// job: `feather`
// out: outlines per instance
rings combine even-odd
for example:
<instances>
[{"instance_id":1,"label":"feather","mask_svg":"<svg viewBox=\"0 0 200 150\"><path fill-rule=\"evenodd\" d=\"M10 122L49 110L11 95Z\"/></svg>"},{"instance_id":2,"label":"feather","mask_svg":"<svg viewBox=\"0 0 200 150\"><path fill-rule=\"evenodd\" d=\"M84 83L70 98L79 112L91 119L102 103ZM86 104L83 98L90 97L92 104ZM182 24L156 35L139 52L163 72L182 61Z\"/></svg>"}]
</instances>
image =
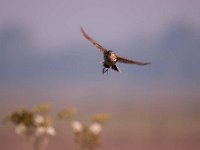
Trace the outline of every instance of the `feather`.
<instances>
[{"instance_id":1,"label":"feather","mask_svg":"<svg viewBox=\"0 0 200 150\"><path fill-rule=\"evenodd\" d=\"M152 63L149 62L143 62L131 60L126 58L117 56L117 61L121 63L127 64L131 64L142 65L147 65Z\"/></svg>"},{"instance_id":2,"label":"feather","mask_svg":"<svg viewBox=\"0 0 200 150\"><path fill-rule=\"evenodd\" d=\"M94 40L87 34L85 32L83 28L81 27L80 29L83 36L88 40L95 46L101 51L99 52L103 52L108 50L99 44Z\"/></svg>"}]
</instances>

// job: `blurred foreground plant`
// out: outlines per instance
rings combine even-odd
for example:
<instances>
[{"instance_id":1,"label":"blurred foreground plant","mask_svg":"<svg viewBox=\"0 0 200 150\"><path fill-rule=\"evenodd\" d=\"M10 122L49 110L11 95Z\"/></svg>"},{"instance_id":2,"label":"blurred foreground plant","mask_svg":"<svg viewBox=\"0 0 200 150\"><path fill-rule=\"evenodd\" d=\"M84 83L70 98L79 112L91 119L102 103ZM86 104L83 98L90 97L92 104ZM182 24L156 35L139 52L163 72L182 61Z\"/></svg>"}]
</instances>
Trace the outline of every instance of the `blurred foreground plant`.
<instances>
[{"instance_id":1,"label":"blurred foreground plant","mask_svg":"<svg viewBox=\"0 0 200 150\"><path fill-rule=\"evenodd\" d=\"M57 116L59 120L63 120L67 121L72 119L75 114L77 113L77 109L74 107L70 107L72 108L67 108L61 111L57 114Z\"/></svg>"},{"instance_id":2,"label":"blurred foreground plant","mask_svg":"<svg viewBox=\"0 0 200 150\"><path fill-rule=\"evenodd\" d=\"M92 120L90 124L88 125L84 125L79 121L77 121L71 120L71 123L74 135L74 140L77 147L77 149L84 150L94 150L100 147L101 145L100 138L100 134L102 130L104 122L105 122L111 118L110 115L109 115L105 113L100 113L102 114L97 114L92 117ZM60 117L64 119L66 117ZM60 116L59 113L58 116ZM69 112L68 110L67 112Z\"/></svg>"},{"instance_id":3,"label":"blurred foreground plant","mask_svg":"<svg viewBox=\"0 0 200 150\"><path fill-rule=\"evenodd\" d=\"M52 106L49 104L42 104L40 105L34 106L32 109L28 110L29 109L24 109L18 110L12 113L8 116L5 118L6 122L10 122L14 124L16 134L20 135L24 138L25 144L24 146L25 150L45 150L49 142L49 138L50 136L54 136L57 133L52 125L52 119L49 114L51 110Z\"/></svg>"}]
</instances>

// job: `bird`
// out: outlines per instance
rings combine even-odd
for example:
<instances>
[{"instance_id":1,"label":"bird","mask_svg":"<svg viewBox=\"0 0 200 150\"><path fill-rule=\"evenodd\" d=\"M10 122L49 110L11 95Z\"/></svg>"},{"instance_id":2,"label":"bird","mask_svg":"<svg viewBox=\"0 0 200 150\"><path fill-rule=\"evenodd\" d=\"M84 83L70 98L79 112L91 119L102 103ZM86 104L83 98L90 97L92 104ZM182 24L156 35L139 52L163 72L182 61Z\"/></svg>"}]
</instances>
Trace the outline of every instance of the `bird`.
<instances>
[{"instance_id":1,"label":"bird","mask_svg":"<svg viewBox=\"0 0 200 150\"><path fill-rule=\"evenodd\" d=\"M81 32L83 36L95 46L96 46L97 49L99 49L99 51L103 53L104 62L103 60L102 65L103 65L102 74L103 74L107 73L108 75L108 71L110 68L115 71L120 72L121 72L117 66L116 64L117 62L127 64L133 64L143 66L150 64L152 63L148 62L145 62L137 61L125 58L125 57L118 56L116 53L111 50L109 50L99 44L93 39L84 31L83 27L80 27Z\"/></svg>"}]
</instances>

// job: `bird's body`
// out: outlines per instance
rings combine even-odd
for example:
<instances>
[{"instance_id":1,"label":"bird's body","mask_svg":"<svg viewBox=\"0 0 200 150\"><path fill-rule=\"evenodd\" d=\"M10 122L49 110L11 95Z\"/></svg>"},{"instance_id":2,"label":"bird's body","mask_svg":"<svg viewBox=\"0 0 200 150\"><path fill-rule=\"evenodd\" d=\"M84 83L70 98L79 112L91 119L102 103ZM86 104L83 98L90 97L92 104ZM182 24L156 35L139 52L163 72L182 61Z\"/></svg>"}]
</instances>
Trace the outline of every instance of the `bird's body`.
<instances>
[{"instance_id":1,"label":"bird's body","mask_svg":"<svg viewBox=\"0 0 200 150\"><path fill-rule=\"evenodd\" d=\"M81 32L86 39L88 40L94 45L103 53L104 57L104 62L102 63L104 68L103 68L102 72L103 74L107 72L108 74L108 69L110 68L118 72L120 72L120 71L116 65L117 62L128 64L144 65L151 64L148 62L142 62L130 60L123 57L121 57L117 55L111 50L107 50L107 49L103 47L95 41L88 35L85 32L81 26Z\"/></svg>"},{"instance_id":2,"label":"bird's body","mask_svg":"<svg viewBox=\"0 0 200 150\"><path fill-rule=\"evenodd\" d=\"M111 68L114 70L119 72L119 70L116 65L117 60L117 56L113 51L109 50L108 51L104 51L104 60L103 65L104 67L102 73L105 74L103 73L108 72L108 69Z\"/></svg>"}]
</instances>

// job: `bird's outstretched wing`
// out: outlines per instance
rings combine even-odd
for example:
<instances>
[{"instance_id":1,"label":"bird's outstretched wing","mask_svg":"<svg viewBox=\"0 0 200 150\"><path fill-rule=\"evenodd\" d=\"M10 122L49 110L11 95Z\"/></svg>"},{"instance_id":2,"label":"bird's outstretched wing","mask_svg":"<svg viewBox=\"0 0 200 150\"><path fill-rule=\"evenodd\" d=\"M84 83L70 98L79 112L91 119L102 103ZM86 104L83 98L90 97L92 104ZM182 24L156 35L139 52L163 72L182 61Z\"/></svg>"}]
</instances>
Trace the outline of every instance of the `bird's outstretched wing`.
<instances>
[{"instance_id":1,"label":"bird's outstretched wing","mask_svg":"<svg viewBox=\"0 0 200 150\"><path fill-rule=\"evenodd\" d=\"M107 49L103 47L94 40L87 34L85 32L83 28L81 27L80 29L83 36L88 40L94 45L102 52L107 51Z\"/></svg>"},{"instance_id":2,"label":"bird's outstretched wing","mask_svg":"<svg viewBox=\"0 0 200 150\"><path fill-rule=\"evenodd\" d=\"M152 63L149 62L143 62L131 60L127 59L123 57L117 56L117 61L121 63L130 64L143 65L147 65Z\"/></svg>"}]
</instances>

